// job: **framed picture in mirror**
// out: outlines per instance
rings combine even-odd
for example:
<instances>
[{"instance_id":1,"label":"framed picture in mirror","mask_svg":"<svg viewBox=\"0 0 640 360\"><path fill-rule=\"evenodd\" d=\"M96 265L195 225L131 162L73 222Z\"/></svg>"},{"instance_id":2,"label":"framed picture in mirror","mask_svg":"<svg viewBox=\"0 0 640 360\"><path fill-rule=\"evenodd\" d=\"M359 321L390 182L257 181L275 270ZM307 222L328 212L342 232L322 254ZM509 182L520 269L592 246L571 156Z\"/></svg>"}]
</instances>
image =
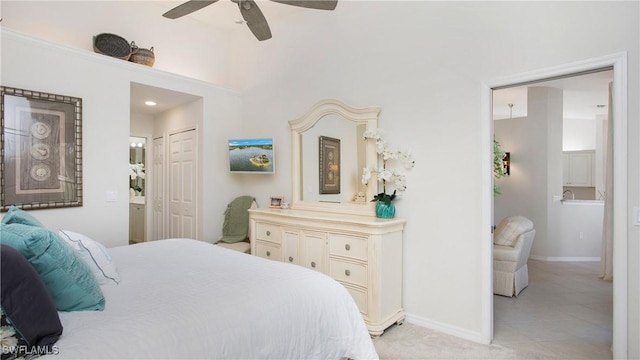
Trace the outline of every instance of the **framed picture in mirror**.
<instances>
[{"instance_id":1,"label":"framed picture in mirror","mask_svg":"<svg viewBox=\"0 0 640 360\"><path fill-rule=\"evenodd\" d=\"M340 194L340 139L333 138L325 136L319 136L319 190L320 194Z\"/></svg>"},{"instance_id":2,"label":"framed picture in mirror","mask_svg":"<svg viewBox=\"0 0 640 360\"><path fill-rule=\"evenodd\" d=\"M1 86L0 90L1 110L0 194L0 211L7 211L12 205L24 209L53 208L82 206L82 98L7 87Z\"/></svg>"}]
</instances>

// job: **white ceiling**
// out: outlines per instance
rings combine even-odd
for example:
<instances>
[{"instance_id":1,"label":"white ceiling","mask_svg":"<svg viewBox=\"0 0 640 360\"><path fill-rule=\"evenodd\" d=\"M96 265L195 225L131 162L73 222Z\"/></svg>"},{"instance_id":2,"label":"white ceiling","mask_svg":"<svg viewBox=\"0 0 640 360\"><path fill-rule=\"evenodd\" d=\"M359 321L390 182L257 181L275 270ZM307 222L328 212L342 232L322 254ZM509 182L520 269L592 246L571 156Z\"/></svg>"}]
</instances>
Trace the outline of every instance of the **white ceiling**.
<instances>
[{"instance_id":1,"label":"white ceiling","mask_svg":"<svg viewBox=\"0 0 640 360\"><path fill-rule=\"evenodd\" d=\"M136 114L155 115L177 106L197 100L197 97L187 94L170 91L139 84L131 84L131 112ZM240 22L242 18L237 4L229 0L220 0L212 4L181 18L167 21L181 21L190 20L199 22L208 27L225 31L231 31L240 30L250 32L246 25ZM265 0L255 0L268 22L272 23L306 11L320 11L292 6ZM159 16L186 1L163 1L147 0L150 10ZM158 104L152 108L143 104L147 100L153 100Z\"/></svg>"},{"instance_id":2,"label":"white ceiling","mask_svg":"<svg viewBox=\"0 0 640 360\"><path fill-rule=\"evenodd\" d=\"M532 84L493 91L493 109L494 119L507 119L511 116L508 104L513 104L512 117L523 117L527 115L527 87L544 86L563 89L563 106L564 118L577 119L595 119L597 115L606 115L608 111L608 83L613 80L613 70L608 70L590 74L549 81L543 81ZM606 105L600 108L596 105Z\"/></svg>"},{"instance_id":3,"label":"white ceiling","mask_svg":"<svg viewBox=\"0 0 640 360\"><path fill-rule=\"evenodd\" d=\"M180 21L185 18L198 21L208 26L223 30L234 30L243 27L248 31L250 30L245 25L237 22L243 19L237 5L230 0L220 0L214 3L183 17L171 21ZM295 15L301 12L310 11L319 11L274 2L265 0L254 0L264 15L268 22ZM160 16L166 12L187 1L164 1L160 2L154 1L150 1L150 6L154 6L155 10Z\"/></svg>"},{"instance_id":4,"label":"white ceiling","mask_svg":"<svg viewBox=\"0 0 640 360\"><path fill-rule=\"evenodd\" d=\"M574 119L595 119L597 114L607 115L608 84L613 78L612 70L584 75L497 90L493 92L493 109L494 119L505 119L511 117L523 117L527 115L527 88L533 86L547 86L563 89L564 95L564 117ZM131 94L131 112L153 115L174 107L196 100L193 96L140 85L132 85ZM233 31L244 28L243 31L250 31L245 25L239 22L242 18L237 5L230 0L220 0L212 4L183 17L172 21L183 21L187 19L199 22L207 27L227 31ZM318 11L278 3L266 0L255 0L269 22L274 22L307 11ZM184 2L185 1L154 1L148 0L159 16ZM152 98L159 104L152 108L143 105L144 101ZM511 110L507 104L513 104ZM596 107L605 104L604 108Z\"/></svg>"},{"instance_id":5,"label":"white ceiling","mask_svg":"<svg viewBox=\"0 0 640 360\"><path fill-rule=\"evenodd\" d=\"M130 112L135 114L152 115L159 114L172 108L198 100L198 96L188 94L150 86L136 83L131 83L130 94ZM148 106L143 103L148 100L154 101L157 104L154 106Z\"/></svg>"}]
</instances>

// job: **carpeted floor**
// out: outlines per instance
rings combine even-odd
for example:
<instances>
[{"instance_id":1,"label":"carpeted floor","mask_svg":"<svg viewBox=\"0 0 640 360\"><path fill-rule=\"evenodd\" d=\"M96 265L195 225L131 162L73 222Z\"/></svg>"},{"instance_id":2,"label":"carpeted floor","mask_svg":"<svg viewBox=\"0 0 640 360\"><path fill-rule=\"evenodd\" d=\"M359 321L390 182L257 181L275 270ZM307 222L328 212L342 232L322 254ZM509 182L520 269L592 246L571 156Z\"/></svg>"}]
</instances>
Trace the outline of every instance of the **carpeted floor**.
<instances>
[{"instance_id":1,"label":"carpeted floor","mask_svg":"<svg viewBox=\"0 0 640 360\"><path fill-rule=\"evenodd\" d=\"M508 359L550 359L550 357L526 351L515 350L501 345L484 345L445 334L405 322L403 325L395 325L385 331L383 335L373 340L380 359Z\"/></svg>"}]
</instances>

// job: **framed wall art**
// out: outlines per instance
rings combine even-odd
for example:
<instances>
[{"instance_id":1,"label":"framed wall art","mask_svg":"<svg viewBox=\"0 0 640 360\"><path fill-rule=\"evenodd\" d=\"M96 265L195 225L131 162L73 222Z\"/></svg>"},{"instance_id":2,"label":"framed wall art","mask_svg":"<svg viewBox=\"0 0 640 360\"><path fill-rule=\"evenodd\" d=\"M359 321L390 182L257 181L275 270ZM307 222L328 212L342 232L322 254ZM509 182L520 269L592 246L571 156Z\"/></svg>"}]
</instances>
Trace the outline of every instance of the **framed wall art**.
<instances>
[{"instance_id":1,"label":"framed wall art","mask_svg":"<svg viewBox=\"0 0 640 360\"><path fill-rule=\"evenodd\" d=\"M270 196L269 207L272 208L281 208L284 198L283 196Z\"/></svg>"},{"instance_id":2,"label":"framed wall art","mask_svg":"<svg viewBox=\"0 0 640 360\"><path fill-rule=\"evenodd\" d=\"M82 206L82 98L0 86L1 103L0 198L0 211L7 211L12 205L24 209L56 208Z\"/></svg>"},{"instance_id":3,"label":"framed wall art","mask_svg":"<svg viewBox=\"0 0 640 360\"><path fill-rule=\"evenodd\" d=\"M320 194L340 194L340 139L323 136L319 136L319 190Z\"/></svg>"}]
</instances>

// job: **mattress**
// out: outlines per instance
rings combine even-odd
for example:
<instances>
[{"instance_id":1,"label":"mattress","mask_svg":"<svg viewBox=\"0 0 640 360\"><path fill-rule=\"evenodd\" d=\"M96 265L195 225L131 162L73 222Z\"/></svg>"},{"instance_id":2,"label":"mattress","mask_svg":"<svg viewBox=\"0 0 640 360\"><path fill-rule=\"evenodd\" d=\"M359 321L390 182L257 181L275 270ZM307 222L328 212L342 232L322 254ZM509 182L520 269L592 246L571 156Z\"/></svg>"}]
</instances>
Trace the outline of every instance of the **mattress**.
<instances>
[{"instance_id":1,"label":"mattress","mask_svg":"<svg viewBox=\"0 0 640 360\"><path fill-rule=\"evenodd\" d=\"M345 288L328 276L300 266L273 261L230 250L201 241L185 239L169 239L108 249L120 275L121 283L101 286L106 300L105 311L59 312L64 329L55 349L56 355L43 356L52 359L160 359L164 358L231 359L340 359L378 359L376 352L359 310Z\"/></svg>"}]
</instances>

